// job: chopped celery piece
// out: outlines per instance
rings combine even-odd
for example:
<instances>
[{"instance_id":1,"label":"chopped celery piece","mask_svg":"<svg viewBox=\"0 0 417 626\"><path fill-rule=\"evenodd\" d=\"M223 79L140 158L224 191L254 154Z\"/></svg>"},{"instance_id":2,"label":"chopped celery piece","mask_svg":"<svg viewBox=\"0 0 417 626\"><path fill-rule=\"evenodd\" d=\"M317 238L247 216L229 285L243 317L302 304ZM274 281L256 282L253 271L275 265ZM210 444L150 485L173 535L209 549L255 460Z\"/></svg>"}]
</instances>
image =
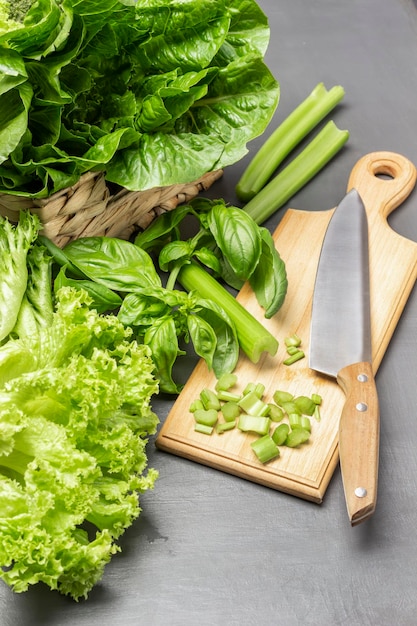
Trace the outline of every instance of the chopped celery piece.
<instances>
[{"instance_id":1,"label":"chopped celery piece","mask_svg":"<svg viewBox=\"0 0 417 626\"><path fill-rule=\"evenodd\" d=\"M247 201L254 197L264 186L279 166L288 155L324 118L344 97L344 89L340 86L335 86L328 92L323 83L319 83L314 89L287 117L275 130L264 143L252 159L242 175L236 187L236 193L241 200Z\"/></svg>"},{"instance_id":2,"label":"chopped celery piece","mask_svg":"<svg viewBox=\"0 0 417 626\"><path fill-rule=\"evenodd\" d=\"M205 409L195 410L194 415L195 421L200 424L211 426L215 425L218 419L218 413L215 409L211 409L203 410Z\"/></svg>"},{"instance_id":3,"label":"chopped celery piece","mask_svg":"<svg viewBox=\"0 0 417 626\"><path fill-rule=\"evenodd\" d=\"M238 423L238 427L241 431L246 432L252 432L261 435L266 435L269 431L271 420L267 417L250 415L248 414L242 414L239 418Z\"/></svg>"},{"instance_id":4,"label":"chopped celery piece","mask_svg":"<svg viewBox=\"0 0 417 626\"><path fill-rule=\"evenodd\" d=\"M254 393L260 398L262 398L265 391L265 385L264 385L261 383L257 383L255 384Z\"/></svg>"},{"instance_id":5,"label":"chopped celery piece","mask_svg":"<svg viewBox=\"0 0 417 626\"><path fill-rule=\"evenodd\" d=\"M259 398L255 390L245 395L239 400L238 404L241 408L244 411L250 415L261 416L266 416L269 410L268 404Z\"/></svg>"},{"instance_id":6,"label":"chopped celery piece","mask_svg":"<svg viewBox=\"0 0 417 626\"><path fill-rule=\"evenodd\" d=\"M301 415L297 413L291 413L288 415L289 423L292 429L299 428L301 428Z\"/></svg>"},{"instance_id":7,"label":"chopped celery piece","mask_svg":"<svg viewBox=\"0 0 417 626\"><path fill-rule=\"evenodd\" d=\"M272 403L268 403L269 408L269 412L268 415L273 422L280 422L284 417L284 413L282 409L278 406L277 405Z\"/></svg>"},{"instance_id":8,"label":"chopped celery piece","mask_svg":"<svg viewBox=\"0 0 417 626\"><path fill-rule=\"evenodd\" d=\"M296 362L305 357L305 353L303 351L299 350L294 354L293 354L286 359L283 363L288 366L291 365Z\"/></svg>"},{"instance_id":9,"label":"chopped celery piece","mask_svg":"<svg viewBox=\"0 0 417 626\"><path fill-rule=\"evenodd\" d=\"M311 423L309 417L302 415L300 420L300 424L301 428L310 432L311 432Z\"/></svg>"},{"instance_id":10,"label":"chopped celery piece","mask_svg":"<svg viewBox=\"0 0 417 626\"><path fill-rule=\"evenodd\" d=\"M293 400L294 398L293 394L290 393L285 391L277 390L273 395L274 402L278 405L282 407L282 403L289 402Z\"/></svg>"},{"instance_id":11,"label":"chopped celery piece","mask_svg":"<svg viewBox=\"0 0 417 626\"><path fill-rule=\"evenodd\" d=\"M301 344L301 340L299 336L294 333L289 338L288 336L285 340L285 344L287 348L291 347L295 347L298 348Z\"/></svg>"},{"instance_id":12,"label":"chopped celery piece","mask_svg":"<svg viewBox=\"0 0 417 626\"><path fill-rule=\"evenodd\" d=\"M205 409L211 409L220 410L220 402L216 394L213 390L205 388L200 392L200 398L202 402Z\"/></svg>"},{"instance_id":13,"label":"chopped celery piece","mask_svg":"<svg viewBox=\"0 0 417 626\"><path fill-rule=\"evenodd\" d=\"M209 426L204 424L196 423L195 424L194 428L195 432L197 432L205 434L210 435L212 434L214 429L213 426Z\"/></svg>"},{"instance_id":14,"label":"chopped celery piece","mask_svg":"<svg viewBox=\"0 0 417 626\"><path fill-rule=\"evenodd\" d=\"M297 429L291 431L288 435L284 443L285 446L293 448L298 446L308 441L310 437L310 432L304 429L300 428L295 428Z\"/></svg>"},{"instance_id":15,"label":"chopped celery piece","mask_svg":"<svg viewBox=\"0 0 417 626\"><path fill-rule=\"evenodd\" d=\"M295 346L289 346L288 345L287 350L288 355L292 355L291 356L299 352L299 348Z\"/></svg>"},{"instance_id":16,"label":"chopped celery piece","mask_svg":"<svg viewBox=\"0 0 417 626\"><path fill-rule=\"evenodd\" d=\"M316 407L314 413L314 418L317 420L315 421L320 421L321 419L321 417L319 405L316 405Z\"/></svg>"},{"instance_id":17,"label":"chopped celery piece","mask_svg":"<svg viewBox=\"0 0 417 626\"><path fill-rule=\"evenodd\" d=\"M290 429L288 424L287 423L283 423L276 427L271 436L273 440L277 446L284 444L287 438Z\"/></svg>"},{"instance_id":18,"label":"chopped celery piece","mask_svg":"<svg viewBox=\"0 0 417 626\"><path fill-rule=\"evenodd\" d=\"M314 394L316 393L312 394L311 398L316 405L321 405L322 401L322 397L318 394Z\"/></svg>"},{"instance_id":19,"label":"chopped celery piece","mask_svg":"<svg viewBox=\"0 0 417 626\"><path fill-rule=\"evenodd\" d=\"M218 379L215 386L215 390L218 391L226 391L228 390L236 384L237 380L237 375L233 373L225 373Z\"/></svg>"},{"instance_id":20,"label":"chopped celery piece","mask_svg":"<svg viewBox=\"0 0 417 626\"><path fill-rule=\"evenodd\" d=\"M280 452L277 446L273 440L270 435L266 434L250 444L254 452L261 463L266 463L279 456Z\"/></svg>"},{"instance_id":21,"label":"chopped celery piece","mask_svg":"<svg viewBox=\"0 0 417 626\"><path fill-rule=\"evenodd\" d=\"M255 390L256 386L255 383L251 382L247 384L243 391L243 395L246 395L251 392Z\"/></svg>"},{"instance_id":22,"label":"chopped celery piece","mask_svg":"<svg viewBox=\"0 0 417 626\"><path fill-rule=\"evenodd\" d=\"M199 399L197 399L192 402L189 408L189 411L193 413L197 410L205 409L204 408L202 401Z\"/></svg>"},{"instance_id":23,"label":"chopped celery piece","mask_svg":"<svg viewBox=\"0 0 417 626\"><path fill-rule=\"evenodd\" d=\"M285 402L281 403L281 407L288 415L292 414L296 414L301 415L301 412L297 406L294 400L293 401Z\"/></svg>"},{"instance_id":24,"label":"chopped celery piece","mask_svg":"<svg viewBox=\"0 0 417 626\"><path fill-rule=\"evenodd\" d=\"M300 396L294 399L296 405L299 409L302 414L311 416L314 412L316 405L312 399L306 396Z\"/></svg>"},{"instance_id":25,"label":"chopped celery piece","mask_svg":"<svg viewBox=\"0 0 417 626\"><path fill-rule=\"evenodd\" d=\"M240 415L241 411L241 410L239 406L236 402L227 402L222 406L221 411L224 418L227 422L235 420Z\"/></svg>"},{"instance_id":26,"label":"chopped celery piece","mask_svg":"<svg viewBox=\"0 0 417 626\"><path fill-rule=\"evenodd\" d=\"M217 392L217 396L220 401L229 402L227 401L233 402L237 402L241 399L242 395L234 393L224 390L220 390Z\"/></svg>"},{"instance_id":27,"label":"chopped celery piece","mask_svg":"<svg viewBox=\"0 0 417 626\"><path fill-rule=\"evenodd\" d=\"M232 420L234 421L230 421L222 423L218 423L216 426L216 431L218 434L222 434L227 431L234 429L236 426L236 420Z\"/></svg>"},{"instance_id":28,"label":"chopped celery piece","mask_svg":"<svg viewBox=\"0 0 417 626\"><path fill-rule=\"evenodd\" d=\"M349 138L349 131L341 130L330 120L324 127L301 152L252 198L243 208L258 224L262 224L313 178L341 149Z\"/></svg>"}]
</instances>

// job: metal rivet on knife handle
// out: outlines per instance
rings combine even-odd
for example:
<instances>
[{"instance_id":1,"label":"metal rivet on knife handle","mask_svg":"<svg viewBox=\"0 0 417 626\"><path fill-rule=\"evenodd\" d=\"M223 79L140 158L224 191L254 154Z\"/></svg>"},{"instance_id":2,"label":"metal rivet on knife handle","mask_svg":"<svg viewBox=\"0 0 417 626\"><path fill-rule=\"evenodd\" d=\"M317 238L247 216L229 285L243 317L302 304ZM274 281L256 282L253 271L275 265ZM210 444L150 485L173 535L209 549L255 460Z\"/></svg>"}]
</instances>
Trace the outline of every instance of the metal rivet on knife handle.
<instances>
[{"instance_id":1,"label":"metal rivet on knife handle","mask_svg":"<svg viewBox=\"0 0 417 626\"><path fill-rule=\"evenodd\" d=\"M360 498L362 498L366 496L367 494L367 490L363 487L357 487L355 490L355 495Z\"/></svg>"}]
</instances>

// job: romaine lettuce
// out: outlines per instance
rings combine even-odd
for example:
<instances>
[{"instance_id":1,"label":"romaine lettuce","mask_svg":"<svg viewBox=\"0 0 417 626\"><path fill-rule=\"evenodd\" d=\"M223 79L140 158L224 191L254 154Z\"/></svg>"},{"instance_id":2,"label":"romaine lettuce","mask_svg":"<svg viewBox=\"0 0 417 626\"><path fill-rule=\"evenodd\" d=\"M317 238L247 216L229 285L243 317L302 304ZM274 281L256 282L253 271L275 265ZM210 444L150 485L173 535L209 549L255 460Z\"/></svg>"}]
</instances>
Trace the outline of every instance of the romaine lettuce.
<instances>
[{"instance_id":1,"label":"romaine lettuce","mask_svg":"<svg viewBox=\"0 0 417 626\"><path fill-rule=\"evenodd\" d=\"M268 20L254 0L47 0L8 2L0 2L0 59L3 75L0 81L0 192L37 197L44 197L77 181L81 174L94 168L105 171L108 180L134 191L195 180L204 173L236 162L247 152L246 143L264 131L278 103L279 85L263 61L269 38Z\"/></svg>"}]
</instances>

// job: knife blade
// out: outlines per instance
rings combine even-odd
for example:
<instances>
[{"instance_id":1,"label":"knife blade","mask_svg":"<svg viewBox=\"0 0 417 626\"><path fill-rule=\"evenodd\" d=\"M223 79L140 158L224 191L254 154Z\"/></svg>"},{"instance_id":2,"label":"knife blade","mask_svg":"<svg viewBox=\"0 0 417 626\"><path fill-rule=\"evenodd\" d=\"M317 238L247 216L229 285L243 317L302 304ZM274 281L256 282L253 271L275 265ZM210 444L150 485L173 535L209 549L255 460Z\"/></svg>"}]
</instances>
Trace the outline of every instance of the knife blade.
<instances>
[{"instance_id":1,"label":"knife blade","mask_svg":"<svg viewBox=\"0 0 417 626\"><path fill-rule=\"evenodd\" d=\"M320 255L313 296L309 361L310 368L327 376L335 377L345 396L345 403L340 417L339 430L339 457L346 504L349 517L352 526L364 521L373 514L376 506L379 456L379 404L372 366L368 233L367 214L362 200L356 189L352 189L335 209L326 231Z\"/></svg>"}]
</instances>

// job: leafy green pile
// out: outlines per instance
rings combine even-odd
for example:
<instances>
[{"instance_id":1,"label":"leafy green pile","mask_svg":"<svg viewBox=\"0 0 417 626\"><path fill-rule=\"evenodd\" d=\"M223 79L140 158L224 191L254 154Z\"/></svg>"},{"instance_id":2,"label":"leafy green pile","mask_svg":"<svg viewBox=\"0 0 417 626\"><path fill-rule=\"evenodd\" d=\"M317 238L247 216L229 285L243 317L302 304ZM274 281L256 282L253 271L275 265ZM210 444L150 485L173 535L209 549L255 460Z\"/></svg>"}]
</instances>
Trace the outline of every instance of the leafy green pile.
<instances>
[{"instance_id":1,"label":"leafy green pile","mask_svg":"<svg viewBox=\"0 0 417 626\"><path fill-rule=\"evenodd\" d=\"M17 592L26 591L29 586L41 582L75 598L86 597L93 586L102 576L105 565L119 548L116 541L140 514L139 495L154 485L158 473L152 467L145 473L147 464L146 445L148 436L155 432L158 420L150 407L150 399L158 389L149 348L132 340L131 332L113 315L101 315L90 308L91 299L85 291L66 287L60 289L54 302L51 295L51 259L44 247L35 242L29 250L18 248L15 254L26 257L29 270L27 285L14 327L0 347L0 564L0 577ZM22 221L8 239L19 231L32 233L38 227L33 216L32 224ZM0 303L0 313L2 317L12 310L3 299Z\"/></svg>"},{"instance_id":2,"label":"leafy green pile","mask_svg":"<svg viewBox=\"0 0 417 626\"><path fill-rule=\"evenodd\" d=\"M26 0L0 1L0 192L33 197L45 197L76 182L83 171L105 170L107 179L130 190L142 190L161 185L189 182L214 169L222 168L240 159L246 152L246 142L262 133L269 122L278 102L279 86L263 61L269 38L268 20L254 0L41 0L30 2Z\"/></svg>"}]
</instances>

